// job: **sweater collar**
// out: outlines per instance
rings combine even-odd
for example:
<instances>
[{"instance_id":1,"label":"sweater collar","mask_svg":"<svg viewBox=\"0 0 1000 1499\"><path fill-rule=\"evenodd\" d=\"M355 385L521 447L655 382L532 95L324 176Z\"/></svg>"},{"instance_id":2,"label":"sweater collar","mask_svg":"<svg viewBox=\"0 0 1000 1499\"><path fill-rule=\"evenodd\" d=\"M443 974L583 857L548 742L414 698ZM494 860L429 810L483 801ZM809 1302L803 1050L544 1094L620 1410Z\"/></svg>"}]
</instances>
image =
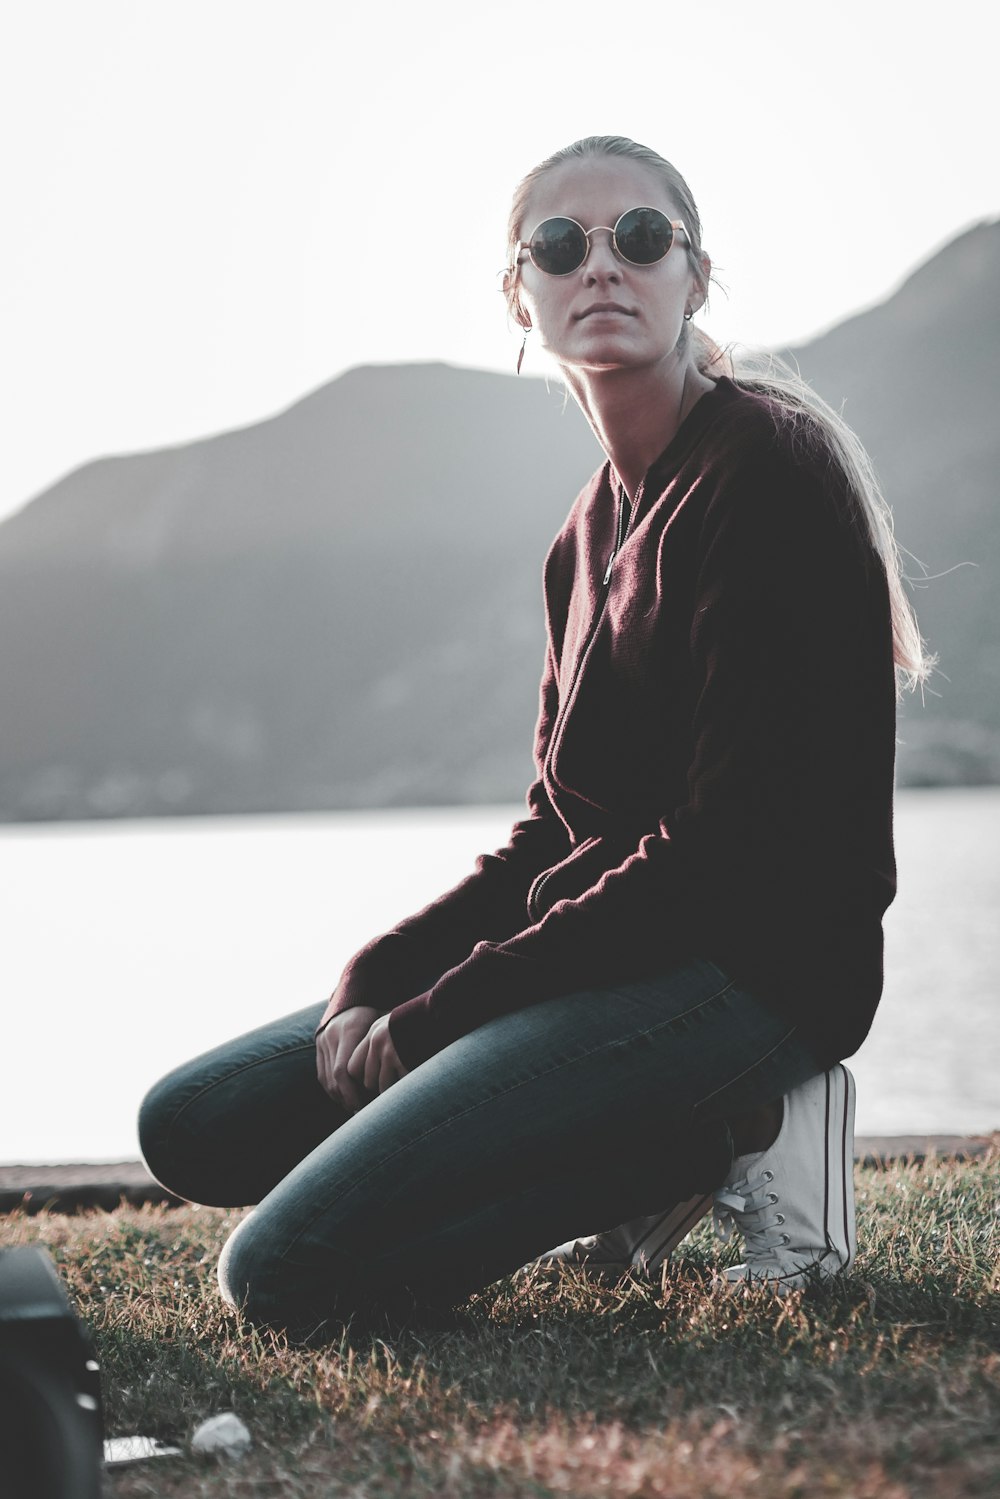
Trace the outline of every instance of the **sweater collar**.
<instances>
[{"instance_id":1,"label":"sweater collar","mask_svg":"<svg viewBox=\"0 0 1000 1499\"><path fill-rule=\"evenodd\" d=\"M715 421L740 395L739 389L728 376L720 376L712 390L708 391L695 403L666 447L650 466L643 483L644 491L654 482L661 488L679 470L691 451Z\"/></svg>"}]
</instances>

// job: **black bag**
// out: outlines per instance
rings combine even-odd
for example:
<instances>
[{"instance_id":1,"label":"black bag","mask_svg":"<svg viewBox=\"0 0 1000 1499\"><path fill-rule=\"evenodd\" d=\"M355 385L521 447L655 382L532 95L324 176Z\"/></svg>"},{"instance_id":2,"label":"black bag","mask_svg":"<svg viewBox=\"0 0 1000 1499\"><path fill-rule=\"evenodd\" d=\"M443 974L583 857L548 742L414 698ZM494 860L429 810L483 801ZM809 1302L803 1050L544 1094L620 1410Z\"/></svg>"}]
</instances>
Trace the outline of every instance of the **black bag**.
<instances>
[{"instance_id":1,"label":"black bag","mask_svg":"<svg viewBox=\"0 0 1000 1499\"><path fill-rule=\"evenodd\" d=\"M89 1336L74 1315L50 1257L41 1248L25 1247L0 1251L0 1490L6 1499L100 1499L103 1426L99 1371Z\"/></svg>"}]
</instances>

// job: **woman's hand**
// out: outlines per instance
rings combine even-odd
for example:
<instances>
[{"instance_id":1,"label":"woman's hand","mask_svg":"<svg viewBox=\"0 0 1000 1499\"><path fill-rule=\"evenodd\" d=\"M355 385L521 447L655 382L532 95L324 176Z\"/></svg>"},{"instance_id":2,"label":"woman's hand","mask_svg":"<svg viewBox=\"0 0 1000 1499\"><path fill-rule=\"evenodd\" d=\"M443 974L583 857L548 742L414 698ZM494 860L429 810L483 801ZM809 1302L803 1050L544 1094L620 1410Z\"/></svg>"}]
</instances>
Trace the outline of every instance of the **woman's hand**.
<instances>
[{"instance_id":1,"label":"woman's hand","mask_svg":"<svg viewBox=\"0 0 1000 1499\"><path fill-rule=\"evenodd\" d=\"M407 1070L400 1061L390 1036L388 1014L378 1018L358 1044L348 1063L348 1074L371 1093L381 1093L406 1074Z\"/></svg>"},{"instance_id":2,"label":"woman's hand","mask_svg":"<svg viewBox=\"0 0 1000 1499\"><path fill-rule=\"evenodd\" d=\"M316 1036L317 1074L320 1084L329 1095L351 1113L356 1112L370 1101L348 1069L350 1061L377 1019L379 1013L375 1008L358 1006L343 1011L332 1018Z\"/></svg>"}]
</instances>

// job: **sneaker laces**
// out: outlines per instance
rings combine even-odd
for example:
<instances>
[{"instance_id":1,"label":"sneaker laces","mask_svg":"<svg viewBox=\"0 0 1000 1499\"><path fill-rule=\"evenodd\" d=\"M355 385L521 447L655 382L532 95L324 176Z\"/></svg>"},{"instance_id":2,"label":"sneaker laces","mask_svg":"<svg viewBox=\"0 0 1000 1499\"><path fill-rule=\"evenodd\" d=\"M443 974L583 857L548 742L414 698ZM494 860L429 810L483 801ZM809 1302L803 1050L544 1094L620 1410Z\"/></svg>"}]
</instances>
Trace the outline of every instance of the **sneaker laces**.
<instances>
[{"instance_id":1,"label":"sneaker laces","mask_svg":"<svg viewBox=\"0 0 1000 1499\"><path fill-rule=\"evenodd\" d=\"M749 1175L734 1183L728 1183L714 1193L713 1220L717 1236L724 1242L728 1242L736 1226L744 1237L748 1259L773 1257L791 1241L783 1229L784 1215L773 1211L779 1196L772 1188L773 1172L765 1170L754 1178Z\"/></svg>"}]
</instances>

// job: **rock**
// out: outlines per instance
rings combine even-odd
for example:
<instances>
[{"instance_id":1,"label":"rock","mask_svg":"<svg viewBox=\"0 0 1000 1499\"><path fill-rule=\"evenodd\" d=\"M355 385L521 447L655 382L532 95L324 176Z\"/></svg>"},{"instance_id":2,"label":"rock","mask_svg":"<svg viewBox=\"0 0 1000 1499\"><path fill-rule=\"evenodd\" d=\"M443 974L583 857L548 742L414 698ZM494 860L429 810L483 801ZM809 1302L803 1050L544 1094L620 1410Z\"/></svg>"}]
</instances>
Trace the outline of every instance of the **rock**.
<instances>
[{"instance_id":1,"label":"rock","mask_svg":"<svg viewBox=\"0 0 1000 1499\"><path fill-rule=\"evenodd\" d=\"M207 1419L198 1426L191 1439L191 1447L194 1452L228 1458L236 1458L247 1452L251 1445L251 1435L243 1421L232 1412L223 1412Z\"/></svg>"}]
</instances>

